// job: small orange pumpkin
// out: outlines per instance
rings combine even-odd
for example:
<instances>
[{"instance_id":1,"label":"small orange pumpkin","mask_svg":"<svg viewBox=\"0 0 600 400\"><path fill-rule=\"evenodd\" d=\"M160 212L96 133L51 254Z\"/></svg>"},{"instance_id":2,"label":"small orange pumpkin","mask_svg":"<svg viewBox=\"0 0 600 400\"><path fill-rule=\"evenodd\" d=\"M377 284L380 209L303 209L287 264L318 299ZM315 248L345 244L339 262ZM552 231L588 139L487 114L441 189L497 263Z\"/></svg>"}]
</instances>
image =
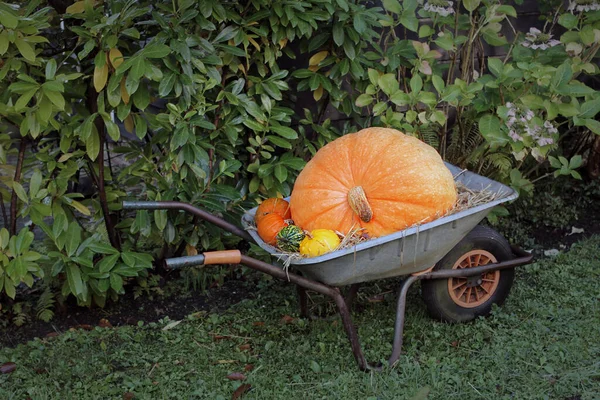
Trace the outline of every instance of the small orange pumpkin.
<instances>
[{"instance_id":1,"label":"small orange pumpkin","mask_svg":"<svg viewBox=\"0 0 600 400\"><path fill-rule=\"evenodd\" d=\"M274 213L278 214L285 220L291 219L291 212L289 203L285 200L280 198L269 198L262 202L258 207L255 216L255 222L258 226L258 224L262 218L269 214Z\"/></svg>"},{"instance_id":2,"label":"small orange pumpkin","mask_svg":"<svg viewBox=\"0 0 600 400\"><path fill-rule=\"evenodd\" d=\"M271 245L276 245L276 237L280 230L289 224L284 220L282 216L276 213L270 213L262 217L257 226L258 234L265 242Z\"/></svg>"},{"instance_id":3,"label":"small orange pumpkin","mask_svg":"<svg viewBox=\"0 0 600 400\"><path fill-rule=\"evenodd\" d=\"M343 136L321 148L307 164L296 180L290 200L293 221L305 230L324 229L336 230L345 234L362 226L371 237L384 236L418 223L425 223L443 215L454 206L457 196L453 177L435 149L414 137L405 135L397 130L384 128L368 128L356 133Z\"/></svg>"}]
</instances>

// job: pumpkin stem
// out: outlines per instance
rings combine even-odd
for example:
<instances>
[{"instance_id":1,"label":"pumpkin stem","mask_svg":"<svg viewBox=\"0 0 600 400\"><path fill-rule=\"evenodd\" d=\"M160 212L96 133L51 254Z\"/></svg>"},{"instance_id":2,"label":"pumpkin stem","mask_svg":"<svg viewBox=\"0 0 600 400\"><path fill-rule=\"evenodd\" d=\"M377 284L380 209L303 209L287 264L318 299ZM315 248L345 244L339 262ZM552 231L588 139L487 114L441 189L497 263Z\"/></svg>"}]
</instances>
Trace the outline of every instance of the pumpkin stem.
<instances>
[{"instance_id":1,"label":"pumpkin stem","mask_svg":"<svg viewBox=\"0 0 600 400\"><path fill-rule=\"evenodd\" d=\"M361 186L356 186L349 190L348 195L348 202L353 211L354 211L363 222L368 222L373 218L373 213L370 205L367 200L365 192Z\"/></svg>"}]
</instances>

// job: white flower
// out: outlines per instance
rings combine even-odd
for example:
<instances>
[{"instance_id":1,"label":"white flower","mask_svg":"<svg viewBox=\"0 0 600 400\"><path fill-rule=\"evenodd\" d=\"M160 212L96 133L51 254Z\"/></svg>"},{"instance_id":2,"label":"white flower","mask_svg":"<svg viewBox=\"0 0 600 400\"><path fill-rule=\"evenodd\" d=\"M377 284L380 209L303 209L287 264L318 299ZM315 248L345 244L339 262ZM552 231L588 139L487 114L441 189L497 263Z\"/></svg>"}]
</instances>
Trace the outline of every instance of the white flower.
<instances>
[{"instance_id":1,"label":"white flower","mask_svg":"<svg viewBox=\"0 0 600 400\"><path fill-rule=\"evenodd\" d=\"M545 50L560 44L560 41L551 38L553 35L541 32L538 28L531 27L529 31L525 36L525 39L522 43L523 46L536 50L538 49Z\"/></svg>"},{"instance_id":2,"label":"white flower","mask_svg":"<svg viewBox=\"0 0 600 400\"><path fill-rule=\"evenodd\" d=\"M514 130L510 130L509 132L509 136L516 142L518 141L522 141L523 139L523 137L517 134Z\"/></svg>"},{"instance_id":3,"label":"white flower","mask_svg":"<svg viewBox=\"0 0 600 400\"><path fill-rule=\"evenodd\" d=\"M580 13L585 12L600 10L600 3L597 2L597 0L575 0L570 2L568 10L572 12L575 11Z\"/></svg>"},{"instance_id":4,"label":"white flower","mask_svg":"<svg viewBox=\"0 0 600 400\"><path fill-rule=\"evenodd\" d=\"M445 17L449 15L454 14L453 1L445 0L429 0L424 4L423 9L430 12L435 13L443 17ZM422 0L420 2L422 5Z\"/></svg>"}]
</instances>

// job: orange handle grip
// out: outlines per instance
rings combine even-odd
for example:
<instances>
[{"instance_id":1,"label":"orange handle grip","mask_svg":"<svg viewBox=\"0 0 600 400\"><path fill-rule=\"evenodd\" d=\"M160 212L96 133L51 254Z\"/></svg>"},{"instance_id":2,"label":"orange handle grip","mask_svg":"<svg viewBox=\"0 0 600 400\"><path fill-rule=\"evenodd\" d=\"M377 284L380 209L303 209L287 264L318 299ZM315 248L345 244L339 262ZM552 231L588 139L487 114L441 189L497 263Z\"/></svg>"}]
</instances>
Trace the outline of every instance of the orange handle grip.
<instances>
[{"instance_id":1,"label":"orange handle grip","mask_svg":"<svg viewBox=\"0 0 600 400\"><path fill-rule=\"evenodd\" d=\"M223 264L239 264L241 261L241 252L238 250L223 250L225 251L220 251L204 252L203 254L205 258L204 265Z\"/></svg>"}]
</instances>

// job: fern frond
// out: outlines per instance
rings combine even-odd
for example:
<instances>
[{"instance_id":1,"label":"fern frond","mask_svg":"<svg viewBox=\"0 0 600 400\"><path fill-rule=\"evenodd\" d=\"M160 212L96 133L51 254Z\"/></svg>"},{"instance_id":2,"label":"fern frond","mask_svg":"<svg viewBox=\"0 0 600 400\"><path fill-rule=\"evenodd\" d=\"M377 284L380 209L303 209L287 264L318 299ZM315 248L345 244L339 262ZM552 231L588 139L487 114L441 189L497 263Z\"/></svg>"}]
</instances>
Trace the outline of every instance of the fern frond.
<instances>
[{"instance_id":1,"label":"fern frond","mask_svg":"<svg viewBox=\"0 0 600 400\"><path fill-rule=\"evenodd\" d=\"M47 286L41 294L37 301L36 308L36 317L46 322L50 321L54 317L54 312L52 311L55 301L55 297L52 291L50 286Z\"/></svg>"}]
</instances>

